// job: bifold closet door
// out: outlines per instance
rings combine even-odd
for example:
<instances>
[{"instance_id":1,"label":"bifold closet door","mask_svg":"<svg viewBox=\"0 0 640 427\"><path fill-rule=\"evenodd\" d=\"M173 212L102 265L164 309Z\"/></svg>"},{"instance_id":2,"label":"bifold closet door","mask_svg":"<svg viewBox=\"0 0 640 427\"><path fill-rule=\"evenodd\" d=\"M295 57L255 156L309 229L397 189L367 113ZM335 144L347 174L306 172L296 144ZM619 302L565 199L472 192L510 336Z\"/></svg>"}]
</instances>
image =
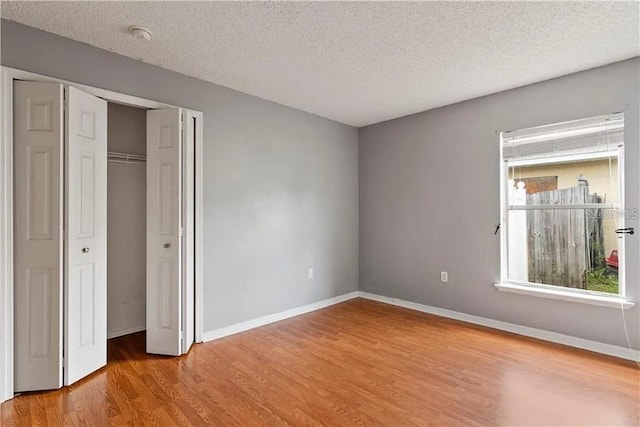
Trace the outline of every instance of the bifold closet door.
<instances>
[{"instance_id":1,"label":"bifold closet door","mask_svg":"<svg viewBox=\"0 0 640 427\"><path fill-rule=\"evenodd\" d=\"M62 387L63 309L63 173L63 85L56 83L16 81L14 87L13 131L14 135L14 317L14 383L16 392L52 389Z\"/></svg>"},{"instance_id":2,"label":"bifold closet door","mask_svg":"<svg viewBox=\"0 0 640 427\"><path fill-rule=\"evenodd\" d=\"M180 109L164 109L147 111L147 297L146 346L149 353L178 356L182 354L181 347L181 319L182 311L181 272L182 182L182 135Z\"/></svg>"},{"instance_id":3,"label":"bifold closet door","mask_svg":"<svg viewBox=\"0 0 640 427\"><path fill-rule=\"evenodd\" d=\"M15 262L14 266L15 312L15 391L29 391L58 388L71 383L106 365L106 102L71 87L67 87L67 105L65 114L63 86L57 83L19 81L14 84L14 214Z\"/></svg>"},{"instance_id":4,"label":"bifold closet door","mask_svg":"<svg viewBox=\"0 0 640 427\"><path fill-rule=\"evenodd\" d=\"M107 279L106 275L107 247L107 102L72 87L68 87L66 123L67 132L65 156L66 160L65 186L66 190L66 232L68 241L65 250L66 302L65 333L65 385L71 384L105 365L107 360Z\"/></svg>"}]
</instances>

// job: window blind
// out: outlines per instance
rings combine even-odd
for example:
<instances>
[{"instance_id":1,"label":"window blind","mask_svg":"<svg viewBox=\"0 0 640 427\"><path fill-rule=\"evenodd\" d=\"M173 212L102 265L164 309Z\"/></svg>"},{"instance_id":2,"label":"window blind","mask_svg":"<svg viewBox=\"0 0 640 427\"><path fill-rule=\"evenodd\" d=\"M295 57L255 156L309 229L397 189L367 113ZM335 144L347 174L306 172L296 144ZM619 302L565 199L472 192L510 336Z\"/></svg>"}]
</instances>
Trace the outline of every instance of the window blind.
<instances>
[{"instance_id":1,"label":"window blind","mask_svg":"<svg viewBox=\"0 0 640 427\"><path fill-rule=\"evenodd\" d=\"M507 161L539 158L563 155L598 153L604 153L613 151L623 144L624 138L624 113L617 113L609 115L601 116L544 126L502 133L502 143L503 159Z\"/></svg>"}]
</instances>

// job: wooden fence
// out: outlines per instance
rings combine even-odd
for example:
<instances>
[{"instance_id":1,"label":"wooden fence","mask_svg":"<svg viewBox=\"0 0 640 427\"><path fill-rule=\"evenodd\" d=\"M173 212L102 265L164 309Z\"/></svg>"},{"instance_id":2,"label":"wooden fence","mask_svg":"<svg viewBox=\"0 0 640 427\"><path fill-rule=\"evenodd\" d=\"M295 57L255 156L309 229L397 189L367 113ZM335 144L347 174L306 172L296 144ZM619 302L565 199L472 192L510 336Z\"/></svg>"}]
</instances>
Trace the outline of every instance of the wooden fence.
<instances>
[{"instance_id":1,"label":"wooden fence","mask_svg":"<svg viewBox=\"0 0 640 427\"><path fill-rule=\"evenodd\" d=\"M550 284L576 288L586 289L586 273L589 269L600 266L604 257L604 244L602 218L598 209L587 212L582 209L553 209L551 210L535 210L527 211L527 229L529 256L528 274L530 282ZM571 188L527 194L527 205L540 205L601 203L603 198L595 194L590 194L588 185L580 184Z\"/></svg>"}]
</instances>

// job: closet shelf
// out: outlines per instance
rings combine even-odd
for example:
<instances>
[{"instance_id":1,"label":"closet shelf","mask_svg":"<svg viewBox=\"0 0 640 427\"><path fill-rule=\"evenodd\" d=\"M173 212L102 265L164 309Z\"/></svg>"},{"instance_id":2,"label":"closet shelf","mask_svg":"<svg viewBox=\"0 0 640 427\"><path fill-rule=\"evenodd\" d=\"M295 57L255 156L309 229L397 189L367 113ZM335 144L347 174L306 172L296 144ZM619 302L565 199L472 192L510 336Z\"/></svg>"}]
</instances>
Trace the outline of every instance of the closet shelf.
<instances>
[{"instance_id":1,"label":"closet shelf","mask_svg":"<svg viewBox=\"0 0 640 427\"><path fill-rule=\"evenodd\" d=\"M107 152L107 159L110 160L128 162L146 162L146 156L142 155L114 152Z\"/></svg>"}]
</instances>

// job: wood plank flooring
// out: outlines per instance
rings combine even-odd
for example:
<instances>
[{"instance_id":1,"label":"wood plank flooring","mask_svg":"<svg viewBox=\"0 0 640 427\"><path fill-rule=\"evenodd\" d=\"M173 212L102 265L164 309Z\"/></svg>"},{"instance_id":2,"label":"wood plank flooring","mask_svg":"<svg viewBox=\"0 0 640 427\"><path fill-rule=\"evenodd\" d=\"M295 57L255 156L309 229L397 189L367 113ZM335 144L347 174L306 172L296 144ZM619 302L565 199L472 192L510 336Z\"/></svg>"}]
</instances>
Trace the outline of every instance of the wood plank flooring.
<instances>
[{"instance_id":1,"label":"wood plank flooring","mask_svg":"<svg viewBox=\"0 0 640 427\"><path fill-rule=\"evenodd\" d=\"M640 425L640 370L630 362L534 340L366 300L356 299L329 308L208 343L194 346L189 354L178 359L144 354L144 334L135 334L109 341L109 366L76 384L58 391L24 394L2 404L1 425L206 425L210 426L307 425L351 426L364 425L404 426L509 425Z\"/></svg>"}]
</instances>

